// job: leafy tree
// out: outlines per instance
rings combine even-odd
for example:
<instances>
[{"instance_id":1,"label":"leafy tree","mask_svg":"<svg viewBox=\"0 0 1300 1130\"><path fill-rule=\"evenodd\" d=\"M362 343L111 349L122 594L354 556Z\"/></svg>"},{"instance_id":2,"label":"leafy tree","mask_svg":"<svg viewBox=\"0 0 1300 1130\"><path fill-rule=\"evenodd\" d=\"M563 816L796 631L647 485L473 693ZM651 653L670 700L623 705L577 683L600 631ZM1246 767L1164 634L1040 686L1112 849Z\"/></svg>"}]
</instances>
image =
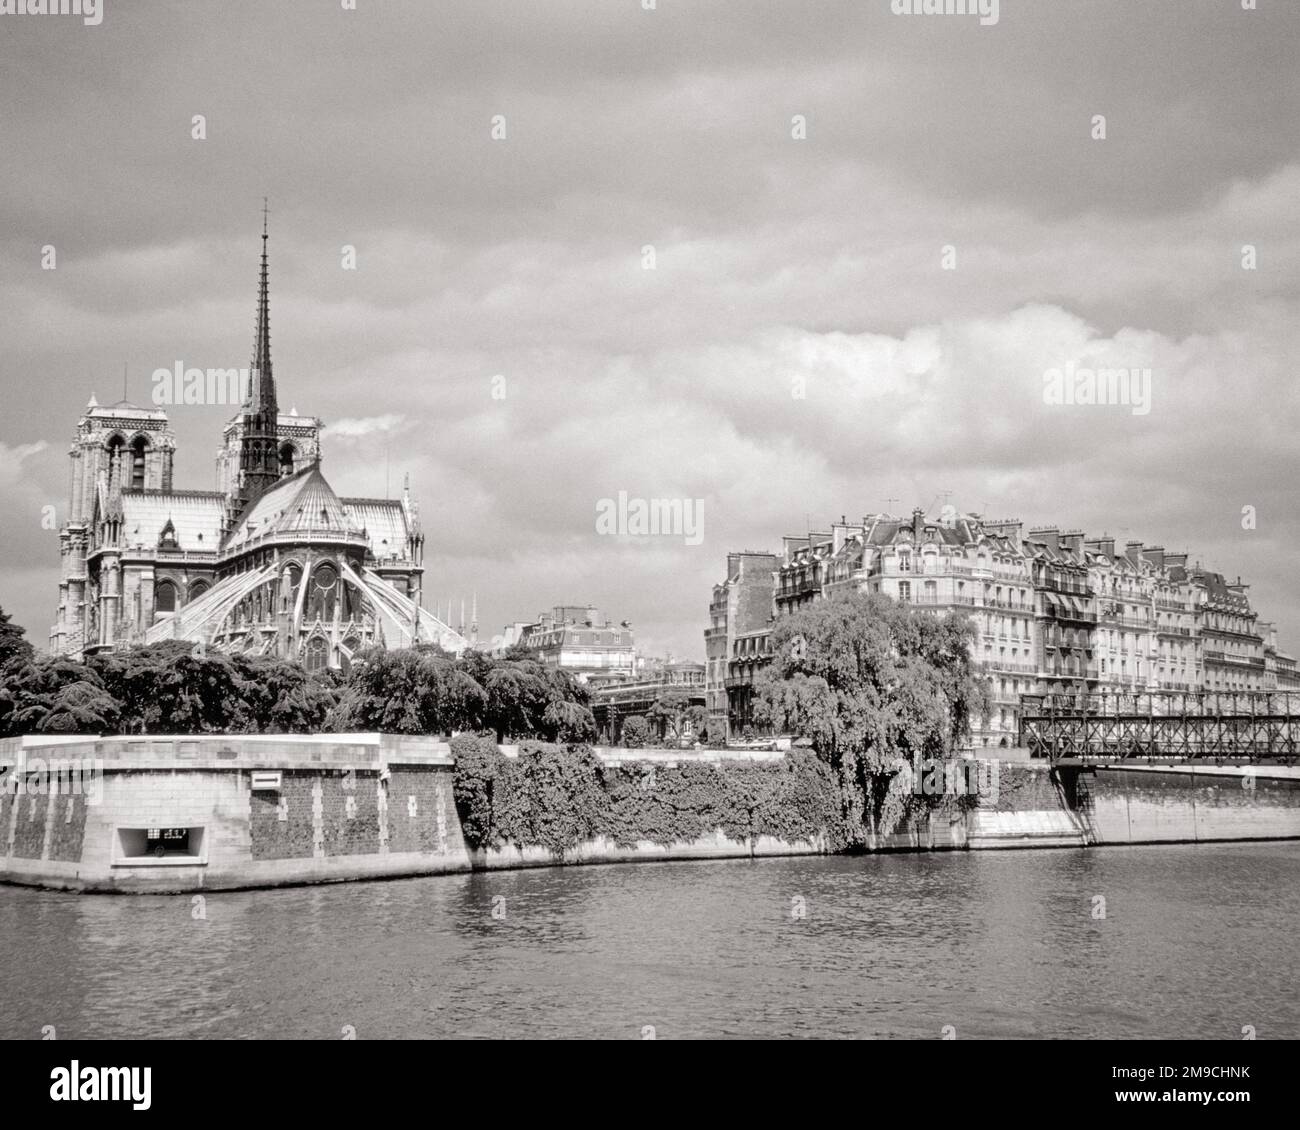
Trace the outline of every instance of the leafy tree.
<instances>
[{"instance_id":1,"label":"leafy tree","mask_svg":"<svg viewBox=\"0 0 1300 1130\"><path fill-rule=\"evenodd\" d=\"M168 642L93 657L88 666L99 673L109 693L121 704L120 728L123 732L167 734L206 733L249 730L246 701L251 689L235 660L219 652L196 653L183 641Z\"/></svg>"},{"instance_id":2,"label":"leafy tree","mask_svg":"<svg viewBox=\"0 0 1300 1130\"><path fill-rule=\"evenodd\" d=\"M335 673L328 670L313 674L295 662L271 656L237 655L232 658L241 681L238 715L231 720L230 729L263 733L311 733L321 731L339 699Z\"/></svg>"},{"instance_id":3,"label":"leafy tree","mask_svg":"<svg viewBox=\"0 0 1300 1130\"><path fill-rule=\"evenodd\" d=\"M634 715L624 720L621 733L623 745L627 748L650 748L654 743L653 735L650 725L643 715Z\"/></svg>"},{"instance_id":4,"label":"leafy tree","mask_svg":"<svg viewBox=\"0 0 1300 1130\"><path fill-rule=\"evenodd\" d=\"M81 663L66 657L33 656L27 659L16 658L6 666L0 679L0 735L16 735L30 733L111 733L118 725L119 705L96 672Z\"/></svg>"},{"instance_id":5,"label":"leafy tree","mask_svg":"<svg viewBox=\"0 0 1300 1130\"><path fill-rule=\"evenodd\" d=\"M12 659L27 660L32 658L34 650L30 642L23 638L25 634L25 628L11 622L11 617L0 607L0 669Z\"/></svg>"},{"instance_id":6,"label":"leafy tree","mask_svg":"<svg viewBox=\"0 0 1300 1130\"><path fill-rule=\"evenodd\" d=\"M428 645L399 651L373 649L356 657L348 675L328 670L309 674L298 662L249 654L195 653L186 641L167 642L94 656L86 662L32 663L30 647L5 670L0 697L0 733L55 727L90 732L163 733L250 732L315 732L328 729L424 734L492 729L503 742L507 736L573 743L593 740L596 729L586 690L563 672L530 659L498 661L476 651L459 658ZM81 680L88 686L76 691L63 689Z\"/></svg>"},{"instance_id":7,"label":"leafy tree","mask_svg":"<svg viewBox=\"0 0 1300 1130\"><path fill-rule=\"evenodd\" d=\"M488 699L483 718L484 727L493 730L502 742L508 737L554 737L557 731L557 719L567 719L570 726L576 724L577 714L558 710L560 704L574 704L585 709L589 702L588 692L565 672L547 666L534 659L511 660L506 659L493 663L483 684ZM590 729L594 735L594 717Z\"/></svg>"},{"instance_id":8,"label":"leafy tree","mask_svg":"<svg viewBox=\"0 0 1300 1130\"><path fill-rule=\"evenodd\" d=\"M570 744L594 741L596 736L596 725L594 716L591 710L573 701L552 701L546 708L543 714L543 722L549 740Z\"/></svg>"},{"instance_id":9,"label":"leafy tree","mask_svg":"<svg viewBox=\"0 0 1300 1130\"><path fill-rule=\"evenodd\" d=\"M430 734L470 728L483 712L485 697L482 687L452 660L430 652L409 649L396 651L372 648L355 660L337 709L328 716L331 724L339 728L413 734Z\"/></svg>"},{"instance_id":10,"label":"leafy tree","mask_svg":"<svg viewBox=\"0 0 1300 1130\"><path fill-rule=\"evenodd\" d=\"M496 733L498 741L504 741L507 734L519 736L528 736L535 732L533 721L539 709L544 711L547 701L545 684L522 664L504 663L495 667L488 673L484 687L487 697L485 719L486 725Z\"/></svg>"},{"instance_id":11,"label":"leafy tree","mask_svg":"<svg viewBox=\"0 0 1300 1130\"><path fill-rule=\"evenodd\" d=\"M646 719L657 731L660 739L675 739L679 734L689 703L687 695L679 690L670 690L661 694L645 714Z\"/></svg>"},{"instance_id":12,"label":"leafy tree","mask_svg":"<svg viewBox=\"0 0 1300 1130\"><path fill-rule=\"evenodd\" d=\"M933 802L915 795L898 767L917 756L936 759L951 756L970 732L971 719L988 709L987 686L977 677L968 655L975 631L966 617L936 616L878 595L864 592L822 602L776 623L772 636L774 660L755 683L757 716L780 730L811 739L814 751L836 771L850 837L864 843L869 831L890 832L919 803Z\"/></svg>"}]
</instances>

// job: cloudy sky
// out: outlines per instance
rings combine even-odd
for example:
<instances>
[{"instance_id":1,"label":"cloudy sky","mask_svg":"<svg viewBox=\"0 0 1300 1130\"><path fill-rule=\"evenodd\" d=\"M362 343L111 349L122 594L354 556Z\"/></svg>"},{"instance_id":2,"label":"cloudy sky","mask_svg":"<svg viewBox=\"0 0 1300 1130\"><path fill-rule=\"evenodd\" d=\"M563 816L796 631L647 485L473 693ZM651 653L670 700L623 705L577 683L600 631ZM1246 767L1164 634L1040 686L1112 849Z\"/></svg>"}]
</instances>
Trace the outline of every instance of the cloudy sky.
<instances>
[{"instance_id":1,"label":"cloudy sky","mask_svg":"<svg viewBox=\"0 0 1300 1130\"><path fill-rule=\"evenodd\" d=\"M43 645L57 597L58 535L42 526L42 506L66 510L66 451L86 399L118 400L126 365L130 398L147 403L156 367L249 364L263 195L270 197L273 349L281 402L328 423L324 469L340 494L381 495L409 472L426 527L426 606L477 591L483 636L557 603L592 603L635 625L643 650L700 658L709 597L730 549L779 547L781 536L886 507L956 507L1164 545L1253 584L1252 598L1293 650L1300 646L1294 456L1300 415L1300 3L1258 0L1002 0L996 26L959 16L895 16L887 0L599 0L388 0L150 4L108 0L98 28L70 16L0 15L0 383L0 603ZM702 499L703 540L599 536L596 506L623 491L633 498ZM1044 373L1065 366L1151 368L1151 406L1044 404ZM172 407L179 485L209 489L224 406ZM57 248L57 269L41 270L43 246ZM342 270L343 246L356 247L357 270Z\"/></svg>"}]
</instances>

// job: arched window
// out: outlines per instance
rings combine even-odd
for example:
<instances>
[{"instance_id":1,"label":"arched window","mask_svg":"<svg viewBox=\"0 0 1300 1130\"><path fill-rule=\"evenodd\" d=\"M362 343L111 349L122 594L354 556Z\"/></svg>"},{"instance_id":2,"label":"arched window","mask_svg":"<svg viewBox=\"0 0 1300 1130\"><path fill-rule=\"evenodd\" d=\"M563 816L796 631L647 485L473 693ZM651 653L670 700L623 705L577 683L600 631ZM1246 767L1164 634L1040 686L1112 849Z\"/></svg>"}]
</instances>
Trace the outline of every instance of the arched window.
<instances>
[{"instance_id":1,"label":"arched window","mask_svg":"<svg viewBox=\"0 0 1300 1130\"><path fill-rule=\"evenodd\" d=\"M279 460L280 472L283 477L294 473L295 465L295 451L294 446L290 443L286 442L281 445L278 452Z\"/></svg>"},{"instance_id":2,"label":"arched window","mask_svg":"<svg viewBox=\"0 0 1300 1130\"><path fill-rule=\"evenodd\" d=\"M176 585L169 581L162 581L156 585L154 606L157 612L174 612L176 607L177 595Z\"/></svg>"},{"instance_id":3,"label":"arched window","mask_svg":"<svg viewBox=\"0 0 1300 1130\"><path fill-rule=\"evenodd\" d=\"M204 594L211 587L207 581L201 580L193 583L189 591L189 600L192 601L197 599Z\"/></svg>"},{"instance_id":4,"label":"arched window","mask_svg":"<svg viewBox=\"0 0 1300 1130\"><path fill-rule=\"evenodd\" d=\"M304 650L304 667L309 671L317 671L323 669L327 666L328 645L324 638L317 636L309 640Z\"/></svg>"},{"instance_id":5,"label":"arched window","mask_svg":"<svg viewBox=\"0 0 1300 1130\"><path fill-rule=\"evenodd\" d=\"M137 436L131 446L131 468L130 485L132 489L143 490L145 486L145 476L146 454L148 443L144 436Z\"/></svg>"},{"instance_id":6,"label":"arched window","mask_svg":"<svg viewBox=\"0 0 1300 1130\"><path fill-rule=\"evenodd\" d=\"M280 590L281 602L281 610L286 612L294 607L298 586L301 580L302 570L300 565L292 562L283 572Z\"/></svg>"},{"instance_id":7,"label":"arched window","mask_svg":"<svg viewBox=\"0 0 1300 1130\"><path fill-rule=\"evenodd\" d=\"M123 475L123 455L125 448L125 441L121 435L115 434L106 442L106 449L108 453L108 462L109 478Z\"/></svg>"},{"instance_id":8,"label":"arched window","mask_svg":"<svg viewBox=\"0 0 1300 1130\"><path fill-rule=\"evenodd\" d=\"M314 570L306 598L308 619L332 620L339 583L338 570L331 562L324 562Z\"/></svg>"}]
</instances>

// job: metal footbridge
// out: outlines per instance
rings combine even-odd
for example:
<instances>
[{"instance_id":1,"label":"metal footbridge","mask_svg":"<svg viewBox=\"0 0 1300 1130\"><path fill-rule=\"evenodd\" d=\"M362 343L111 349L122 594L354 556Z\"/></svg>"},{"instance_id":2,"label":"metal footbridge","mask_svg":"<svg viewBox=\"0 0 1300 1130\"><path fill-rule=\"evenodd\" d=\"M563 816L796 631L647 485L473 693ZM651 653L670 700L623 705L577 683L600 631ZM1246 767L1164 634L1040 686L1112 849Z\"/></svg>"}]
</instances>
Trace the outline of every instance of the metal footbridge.
<instances>
[{"instance_id":1,"label":"metal footbridge","mask_svg":"<svg viewBox=\"0 0 1300 1130\"><path fill-rule=\"evenodd\" d=\"M1036 757L1048 758L1054 764L1093 764L1131 761L1164 764L1193 762L1214 764L1269 763L1292 765L1300 761L1300 691L1212 692L1149 691L1133 693L1097 692L1021 696L1020 741Z\"/></svg>"}]
</instances>

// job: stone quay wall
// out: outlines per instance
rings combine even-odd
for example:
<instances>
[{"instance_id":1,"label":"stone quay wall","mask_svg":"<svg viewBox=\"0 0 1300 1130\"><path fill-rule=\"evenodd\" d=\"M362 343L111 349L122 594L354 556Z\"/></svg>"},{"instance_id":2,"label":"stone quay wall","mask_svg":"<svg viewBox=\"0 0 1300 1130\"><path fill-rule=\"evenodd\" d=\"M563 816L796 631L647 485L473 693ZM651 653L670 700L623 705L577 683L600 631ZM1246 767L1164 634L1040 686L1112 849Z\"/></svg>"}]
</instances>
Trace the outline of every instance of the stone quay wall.
<instances>
[{"instance_id":1,"label":"stone quay wall","mask_svg":"<svg viewBox=\"0 0 1300 1130\"><path fill-rule=\"evenodd\" d=\"M538 866L560 863L545 848L529 846L470 851L464 841L453 795L454 764L447 743L430 738L369 734L267 735L28 738L0 740L0 767L10 786L0 791L0 881L80 891L173 893ZM1300 838L1300 767L1158 766L1135 764L1051 773L1045 764L1001 760L997 792L968 813L943 808L871 845L877 851L963 850ZM802 842L730 840L720 830L692 842L620 844L601 838L566 852L565 864L825 854L831 849L823 836ZM689 751L597 750L606 763L761 762L783 758L782 752ZM92 778L69 782L43 770L70 763L92 768ZM177 851L159 846L170 834L180 837Z\"/></svg>"},{"instance_id":2,"label":"stone quay wall","mask_svg":"<svg viewBox=\"0 0 1300 1130\"><path fill-rule=\"evenodd\" d=\"M0 793L0 880L76 890L166 892L253 887L467 870L470 865L452 797L452 761L447 744L426 738L373 735L142 737L83 738L57 743L0 742L0 766L21 765L25 787ZM60 762L99 767L94 790L72 791L46 768ZM186 852L160 856L142 850L150 830L187 830Z\"/></svg>"},{"instance_id":3,"label":"stone quay wall","mask_svg":"<svg viewBox=\"0 0 1300 1130\"><path fill-rule=\"evenodd\" d=\"M1276 766L1200 765L1164 766L1137 763L1080 771L1073 782L1066 780L1072 810L1083 828L1088 844L1192 843L1235 840L1300 838L1300 767Z\"/></svg>"}]
</instances>

